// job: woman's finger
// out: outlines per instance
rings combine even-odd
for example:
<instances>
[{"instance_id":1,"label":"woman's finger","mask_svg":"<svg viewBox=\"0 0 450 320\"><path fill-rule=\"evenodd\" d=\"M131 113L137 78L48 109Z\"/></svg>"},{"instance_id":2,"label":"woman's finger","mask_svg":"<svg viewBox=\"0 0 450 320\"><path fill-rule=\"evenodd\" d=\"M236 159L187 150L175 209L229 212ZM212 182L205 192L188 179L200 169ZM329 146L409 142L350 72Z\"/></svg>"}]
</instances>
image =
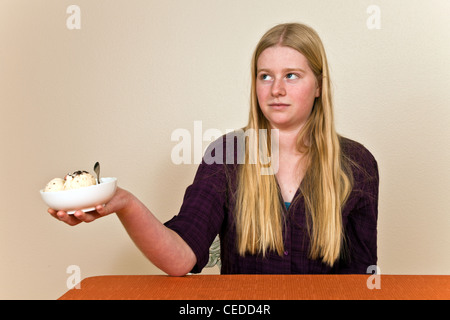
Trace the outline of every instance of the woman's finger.
<instances>
[{"instance_id":1,"label":"woman's finger","mask_svg":"<svg viewBox=\"0 0 450 320\"><path fill-rule=\"evenodd\" d=\"M95 211L85 212L81 211L77 211L72 215L80 221L88 223L93 221L100 217L100 215Z\"/></svg>"},{"instance_id":2,"label":"woman's finger","mask_svg":"<svg viewBox=\"0 0 450 320\"><path fill-rule=\"evenodd\" d=\"M67 214L67 212L63 211L57 211L53 209L48 209L48 211L52 216L61 221L71 226L74 226L80 223L81 221L72 215Z\"/></svg>"},{"instance_id":3,"label":"woman's finger","mask_svg":"<svg viewBox=\"0 0 450 320\"><path fill-rule=\"evenodd\" d=\"M56 214L57 212L57 211L51 208L48 208L47 212L51 214L49 215L51 215L55 218L57 218Z\"/></svg>"},{"instance_id":4,"label":"woman's finger","mask_svg":"<svg viewBox=\"0 0 450 320\"><path fill-rule=\"evenodd\" d=\"M107 211L106 205L99 205L95 207L96 211L100 216L104 216L109 214L108 209Z\"/></svg>"}]
</instances>

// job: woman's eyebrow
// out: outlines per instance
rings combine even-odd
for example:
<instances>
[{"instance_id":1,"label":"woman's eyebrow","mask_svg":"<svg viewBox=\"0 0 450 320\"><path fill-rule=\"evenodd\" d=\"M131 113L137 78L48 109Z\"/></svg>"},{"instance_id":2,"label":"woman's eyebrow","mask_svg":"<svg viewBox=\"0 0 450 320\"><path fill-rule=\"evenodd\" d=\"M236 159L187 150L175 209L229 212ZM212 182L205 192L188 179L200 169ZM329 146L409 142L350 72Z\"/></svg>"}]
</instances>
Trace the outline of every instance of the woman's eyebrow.
<instances>
[{"instance_id":1,"label":"woman's eyebrow","mask_svg":"<svg viewBox=\"0 0 450 320\"><path fill-rule=\"evenodd\" d=\"M299 71L304 73L305 71L304 69L298 68L285 68L281 71L284 72L286 72ZM268 68L260 68L262 69L257 69L257 73L264 72L271 72L272 70Z\"/></svg>"}]
</instances>

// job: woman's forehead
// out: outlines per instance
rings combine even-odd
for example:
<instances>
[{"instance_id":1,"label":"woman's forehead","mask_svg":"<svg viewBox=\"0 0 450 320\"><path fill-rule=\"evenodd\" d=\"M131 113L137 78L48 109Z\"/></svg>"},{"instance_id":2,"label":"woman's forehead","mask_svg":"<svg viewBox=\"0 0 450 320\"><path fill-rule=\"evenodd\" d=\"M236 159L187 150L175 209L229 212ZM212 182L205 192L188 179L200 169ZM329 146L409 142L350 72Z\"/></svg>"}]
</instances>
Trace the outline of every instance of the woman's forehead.
<instances>
[{"instance_id":1,"label":"woman's forehead","mask_svg":"<svg viewBox=\"0 0 450 320\"><path fill-rule=\"evenodd\" d=\"M257 70L288 69L299 69L306 70L309 66L308 61L305 56L298 51L290 47L284 46L275 46L267 48L262 52L258 58L257 63Z\"/></svg>"}]
</instances>

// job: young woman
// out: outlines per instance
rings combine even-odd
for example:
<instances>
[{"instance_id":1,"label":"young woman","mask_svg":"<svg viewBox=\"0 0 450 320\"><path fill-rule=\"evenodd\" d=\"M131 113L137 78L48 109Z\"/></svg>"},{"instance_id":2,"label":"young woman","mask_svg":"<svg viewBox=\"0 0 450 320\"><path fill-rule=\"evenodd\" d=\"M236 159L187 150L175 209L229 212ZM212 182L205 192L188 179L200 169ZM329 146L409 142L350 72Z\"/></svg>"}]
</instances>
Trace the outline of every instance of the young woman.
<instances>
[{"instance_id":1,"label":"young woman","mask_svg":"<svg viewBox=\"0 0 450 320\"><path fill-rule=\"evenodd\" d=\"M250 113L248 124L241 132L254 132L257 138L249 140L248 135L229 134L214 142L207 152L211 155L223 150L223 161L202 161L193 182L187 189L179 214L163 225L133 194L120 188L110 202L89 213L77 212L73 215L49 209L49 214L70 225L92 221L115 211L130 236L143 253L160 269L171 275L184 275L189 272L200 272L208 261L210 245L218 233L221 241L221 274L244 273L366 273L369 266L377 263L378 170L376 161L369 151L360 144L337 134L334 126L332 94L327 59L321 40L315 31L306 25L292 23L278 25L269 30L258 43L252 59L252 80ZM252 150L267 150L255 161L250 161ZM278 160L276 168L267 174L267 162ZM244 145L244 156L239 155L239 145ZM276 142L279 157L271 151ZM264 135L259 132L278 133ZM233 161L229 161L230 149Z\"/></svg>"}]
</instances>

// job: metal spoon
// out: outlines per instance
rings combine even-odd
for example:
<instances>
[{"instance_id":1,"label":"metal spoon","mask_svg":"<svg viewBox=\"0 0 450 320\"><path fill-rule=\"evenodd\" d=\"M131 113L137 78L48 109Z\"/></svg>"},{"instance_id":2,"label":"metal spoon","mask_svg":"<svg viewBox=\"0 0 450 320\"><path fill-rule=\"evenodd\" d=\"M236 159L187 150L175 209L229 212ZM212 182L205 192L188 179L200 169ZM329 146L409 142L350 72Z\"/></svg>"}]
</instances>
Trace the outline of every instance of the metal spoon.
<instances>
[{"instance_id":1,"label":"metal spoon","mask_svg":"<svg viewBox=\"0 0 450 320\"><path fill-rule=\"evenodd\" d=\"M94 172L96 173L97 177L97 184L100 184L100 166L99 162L96 162L94 166Z\"/></svg>"}]
</instances>

